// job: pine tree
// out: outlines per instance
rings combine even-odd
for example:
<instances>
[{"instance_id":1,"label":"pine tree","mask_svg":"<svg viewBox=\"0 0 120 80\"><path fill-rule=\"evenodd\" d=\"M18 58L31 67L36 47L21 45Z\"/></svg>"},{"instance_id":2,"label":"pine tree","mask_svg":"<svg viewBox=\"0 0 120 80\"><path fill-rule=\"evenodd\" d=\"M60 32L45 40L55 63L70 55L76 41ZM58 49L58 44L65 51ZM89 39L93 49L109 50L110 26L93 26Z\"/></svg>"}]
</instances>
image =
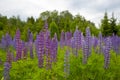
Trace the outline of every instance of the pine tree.
<instances>
[{"instance_id":1,"label":"pine tree","mask_svg":"<svg viewBox=\"0 0 120 80\"><path fill-rule=\"evenodd\" d=\"M114 13L112 13L112 18L111 16L110 23L111 33L114 33L115 36L117 34L117 32L116 19L114 17Z\"/></svg>"},{"instance_id":2,"label":"pine tree","mask_svg":"<svg viewBox=\"0 0 120 80\"><path fill-rule=\"evenodd\" d=\"M104 17L101 22L101 27L103 36L107 36L111 35L110 31L110 27L109 24L110 26L108 17L107 12L105 12Z\"/></svg>"}]
</instances>

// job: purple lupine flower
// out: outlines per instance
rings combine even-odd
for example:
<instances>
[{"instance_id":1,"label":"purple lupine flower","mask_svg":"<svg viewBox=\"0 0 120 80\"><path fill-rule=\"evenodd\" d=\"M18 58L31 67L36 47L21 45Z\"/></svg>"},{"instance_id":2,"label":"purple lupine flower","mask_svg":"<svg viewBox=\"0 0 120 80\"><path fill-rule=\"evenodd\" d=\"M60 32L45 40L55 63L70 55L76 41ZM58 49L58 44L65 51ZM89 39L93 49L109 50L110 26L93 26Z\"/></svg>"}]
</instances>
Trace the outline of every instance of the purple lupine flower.
<instances>
[{"instance_id":1,"label":"purple lupine flower","mask_svg":"<svg viewBox=\"0 0 120 80\"><path fill-rule=\"evenodd\" d=\"M50 31L46 30L46 32L44 32L44 49L46 49L46 42L49 35L50 37Z\"/></svg>"},{"instance_id":2,"label":"purple lupine flower","mask_svg":"<svg viewBox=\"0 0 120 80\"><path fill-rule=\"evenodd\" d=\"M68 36L69 36L68 40L69 38L68 42L69 44L68 45L70 48L71 44L72 32L69 32Z\"/></svg>"},{"instance_id":3,"label":"purple lupine flower","mask_svg":"<svg viewBox=\"0 0 120 80\"><path fill-rule=\"evenodd\" d=\"M32 31L29 36L29 42L33 42L33 36Z\"/></svg>"},{"instance_id":4,"label":"purple lupine flower","mask_svg":"<svg viewBox=\"0 0 120 80\"><path fill-rule=\"evenodd\" d=\"M20 39L20 33L19 28L16 32L16 40L15 38L16 46L16 60L17 60L21 59L22 53L22 41Z\"/></svg>"},{"instance_id":5,"label":"purple lupine flower","mask_svg":"<svg viewBox=\"0 0 120 80\"><path fill-rule=\"evenodd\" d=\"M6 60L7 58L6 63L7 61L10 65L14 59L12 58L14 58L11 52L8 50L7 55L7 56Z\"/></svg>"},{"instance_id":6,"label":"purple lupine flower","mask_svg":"<svg viewBox=\"0 0 120 80\"><path fill-rule=\"evenodd\" d=\"M6 43L5 36L2 36L1 42L1 46L5 51L6 45Z\"/></svg>"},{"instance_id":7,"label":"purple lupine flower","mask_svg":"<svg viewBox=\"0 0 120 80\"><path fill-rule=\"evenodd\" d=\"M73 36L75 41L75 46L76 50L75 55L77 56L78 55L78 51L81 47L81 33L76 27L76 31L75 31Z\"/></svg>"},{"instance_id":8,"label":"purple lupine flower","mask_svg":"<svg viewBox=\"0 0 120 80\"><path fill-rule=\"evenodd\" d=\"M106 70L109 66L110 60L110 55L111 45L111 41L109 36L108 38L106 38L105 46L104 53L104 66Z\"/></svg>"},{"instance_id":9,"label":"purple lupine flower","mask_svg":"<svg viewBox=\"0 0 120 80\"><path fill-rule=\"evenodd\" d=\"M7 32L5 36L2 36L1 45L3 49L7 49L10 48L8 47L12 45L11 44L12 38L11 37Z\"/></svg>"},{"instance_id":10,"label":"purple lupine flower","mask_svg":"<svg viewBox=\"0 0 120 80\"><path fill-rule=\"evenodd\" d=\"M119 38L118 36L117 41L119 47L118 52L120 55L120 37Z\"/></svg>"},{"instance_id":11,"label":"purple lupine flower","mask_svg":"<svg viewBox=\"0 0 120 80\"><path fill-rule=\"evenodd\" d=\"M119 46L120 48L119 43L119 37L117 35L113 35L111 41L112 41L112 45L113 49L116 53L117 54L119 54Z\"/></svg>"},{"instance_id":12,"label":"purple lupine flower","mask_svg":"<svg viewBox=\"0 0 120 80\"><path fill-rule=\"evenodd\" d=\"M70 46L70 42L72 37L72 33L70 32L66 32L65 35L65 44L66 46Z\"/></svg>"},{"instance_id":13,"label":"purple lupine flower","mask_svg":"<svg viewBox=\"0 0 120 80\"><path fill-rule=\"evenodd\" d=\"M52 61L55 62L56 62L57 55L58 43L56 32L53 39L52 38L51 47L52 57Z\"/></svg>"},{"instance_id":14,"label":"purple lupine flower","mask_svg":"<svg viewBox=\"0 0 120 80\"><path fill-rule=\"evenodd\" d=\"M11 46L12 38L11 37L7 32L5 37L6 43L6 48L9 48L10 44Z\"/></svg>"},{"instance_id":15,"label":"purple lupine flower","mask_svg":"<svg viewBox=\"0 0 120 80\"><path fill-rule=\"evenodd\" d=\"M99 36L99 51L97 52L102 53L103 49L102 51L102 45L103 47L102 43L103 45L102 39L103 41L102 37L102 33L100 31Z\"/></svg>"},{"instance_id":16,"label":"purple lupine flower","mask_svg":"<svg viewBox=\"0 0 120 80\"><path fill-rule=\"evenodd\" d=\"M92 49L91 41L91 37L90 28L88 26L86 29L86 39L85 37L86 48L88 48L87 55L88 57L91 53L91 47Z\"/></svg>"},{"instance_id":17,"label":"purple lupine flower","mask_svg":"<svg viewBox=\"0 0 120 80\"><path fill-rule=\"evenodd\" d=\"M43 67L43 61L44 49L44 33L42 32L41 31L37 37L37 42L38 46L37 44L38 49L37 54L38 52L38 65L40 68Z\"/></svg>"},{"instance_id":18,"label":"purple lupine flower","mask_svg":"<svg viewBox=\"0 0 120 80\"><path fill-rule=\"evenodd\" d=\"M94 35L92 38L92 45L95 49L97 47L98 43L98 41L96 37Z\"/></svg>"},{"instance_id":19,"label":"purple lupine flower","mask_svg":"<svg viewBox=\"0 0 120 80\"><path fill-rule=\"evenodd\" d=\"M45 51L46 57L46 67L47 69L51 69L52 65L52 61L51 48L51 43L50 34L46 34L46 43L45 41L46 45Z\"/></svg>"},{"instance_id":20,"label":"purple lupine flower","mask_svg":"<svg viewBox=\"0 0 120 80\"><path fill-rule=\"evenodd\" d=\"M22 51L25 46L25 42L23 41L21 41L22 49Z\"/></svg>"},{"instance_id":21,"label":"purple lupine flower","mask_svg":"<svg viewBox=\"0 0 120 80\"><path fill-rule=\"evenodd\" d=\"M22 58L22 48L23 50L22 44L22 40L20 40L19 45L19 49L15 49L19 51L17 51L18 55L18 59L17 58L17 53L16 56L16 60L22 59L20 58ZM16 44L16 46L17 46L17 45Z\"/></svg>"},{"instance_id":22,"label":"purple lupine flower","mask_svg":"<svg viewBox=\"0 0 120 80\"><path fill-rule=\"evenodd\" d=\"M65 44L65 34L63 30L61 33L60 43L60 47L63 48Z\"/></svg>"},{"instance_id":23,"label":"purple lupine flower","mask_svg":"<svg viewBox=\"0 0 120 80\"><path fill-rule=\"evenodd\" d=\"M82 47L83 57L83 64L86 64L87 63L87 59L88 55L87 56L88 52L88 49L87 44L84 38L83 34L81 34L82 43Z\"/></svg>"},{"instance_id":24,"label":"purple lupine flower","mask_svg":"<svg viewBox=\"0 0 120 80\"><path fill-rule=\"evenodd\" d=\"M70 63L69 58L70 60L70 54L68 50L67 49L64 57L64 67L65 77L69 77L68 76L70 72Z\"/></svg>"},{"instance_id":25,"label":"purple lupine flower","mask_svg":"<svg viewBox=\"0 0 120 80\"><path fill-rule=\"evenodd\" d=\"M11 65L10 67L10 64L7 62L5 62L4 65L4 80L10 80L10 75L9 74Z\"/></svg>"},{"instance_id":26,"label":"purple lupine flower","mask_svg":"<svg viewBox=\"0 0 120 80\"><path fill-rule=\"evenodd\" d=\"M29 40L28 45L30 53L30 58L33 59L34 58L33 51L33 35L31 31L29 34Z\"/></svg>"},{"instance_id":27,"label":"purple lupine flower","mask_svg":"<svg viewBox=\"0 0 120 80\"><path fill-rule=\"evenodd\" d=\"M30 52L30 58L33 59L34 58L33 49L33 42L29 42L29 46Z\"/></svg>"},{"instance_id":28,"label":"purple lupine flower","mask_svg":"<svg viewBox=\"0 0 120 80\"><path fill-rule=\"evenodd\" d=\"M98 49L97 51L98 47L98 38L94 37L93 42L94 40L93 47L95 52L98 53Z\"/></svg>"},{"instance_id":29,"label":"purple lupine flower","mask_svg":"<svg viewBox=\"0 0 120 80\"><path fill-rule=\"evenodd\" d=\"M73 37L71 39L71 43L72 53L76 52L75 51L75 41Z\"/></svg>"}]
</instances>

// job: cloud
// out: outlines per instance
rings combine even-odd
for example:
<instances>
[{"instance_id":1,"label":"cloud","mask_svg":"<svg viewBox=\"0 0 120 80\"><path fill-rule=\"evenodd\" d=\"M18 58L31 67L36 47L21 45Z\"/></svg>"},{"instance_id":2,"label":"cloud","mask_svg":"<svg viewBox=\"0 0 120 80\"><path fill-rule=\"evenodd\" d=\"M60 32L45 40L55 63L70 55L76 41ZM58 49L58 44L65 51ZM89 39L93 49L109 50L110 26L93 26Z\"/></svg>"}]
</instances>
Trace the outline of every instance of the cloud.
<instances>
[{"instance_id":1,"label":"cloud","mask_svg":"<svg viewBox=\"0 0 120 80\"><path fill-rule=\"evenodd\" d=\"M59 12L64 10L68 10L74 14L74 15L78 13L83 16L87 19L92 21L97 25L99 24L101 19L103 18L105 10L107 10L109 16L109 18L113 11L114 12L115 12L116 17L118 17L120 19L119 13L120 15L120 5L119 7L120 1L118 0L111 1L109 0L58 0L60 1L56 0L0 0L0 13L4 15L7 15L8 17L20 15L20 16L24 21L28 16L32 16L36 18L41 14L39 13L47 10L53 11L54 10L58 10Z\"/></svg>"},{"instance_id":2,"label":"cloud","mask_svg":"<svg viewBox=\"0 0 120 80\"><path fill-rule=\"evenodd\" d=\"M119 6L120 2L119 0L109 1L111 0L70 0L70 6L71 10L75 10L73 11L78 12L82 15L87 19L93 21L95 24L96 22L97 27L100 23L100 22L104 15L104 13L106 10L109 14L108 15L110 18L113 11L114 12L116 17L118 17L119 20L120 18L118 15L120 12L119 13L120 5Z\"/></svg>"}]
</instances>

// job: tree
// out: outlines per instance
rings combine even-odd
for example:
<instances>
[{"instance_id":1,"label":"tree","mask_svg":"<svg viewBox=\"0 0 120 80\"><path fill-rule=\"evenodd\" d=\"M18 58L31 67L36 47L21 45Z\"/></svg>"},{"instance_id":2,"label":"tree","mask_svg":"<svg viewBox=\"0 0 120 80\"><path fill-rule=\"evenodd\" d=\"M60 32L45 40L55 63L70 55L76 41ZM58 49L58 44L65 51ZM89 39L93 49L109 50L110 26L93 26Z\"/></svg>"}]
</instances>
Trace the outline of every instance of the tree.
<instances>
[{"instance_id":1,"label":"tree","mask_svg":"<svg viewBox=\"0 0 120 80\"><path fill-rule=\"evenodd\" d=\"M117 31L118 29L117 34L119 37L120 35L120 21L117 25Z\"/></svg>"},{"instance_id":2,"label":"tree","mask_svg":"<svg viewBox=\"0 0 120 80\"><path fill-rule=\"evenodd\" d=\"M55 33L57 34L58 41L60 39L58 27L54 21L53 20L50 24L50 33L52 38L53 38Z\"/></svg>"},{"instance_id":3,"label":"tree","mask_svg":"<svg viewBox=\"0 0 120 80\"><path fill-rule=\"evenodd\" d=\"M113 34L116 35L118 31L116 23L116 19L114 17L114 13L112 13L112 18L111 16L110 23L111 33L115 33Z\"/></svg>"},{"instance_id":4,"label":"tree","mask_svg":"<svg viewBox=\"0 0 120 80\"><path fill-rule=\"evenodd\" d=\"M107 12L105 12L104 17L101 22L101 29L103 36L107 36L111 35L110 31L110 27L109 24L110 26L108 17Z\"/></svg>"},{"instance_id":5,"label":"tree","mask_svg":"<svg viewBox=\"0 0 120 80\"><path fill-rule=\"evenodd\" d=\"M73 15L67 10L65 11L60 12L60 24L61 22L60 28L61 26L63 31L63 28L65 32L70 31L70 24L73 19Z\"/></svg>"}]
</instances>

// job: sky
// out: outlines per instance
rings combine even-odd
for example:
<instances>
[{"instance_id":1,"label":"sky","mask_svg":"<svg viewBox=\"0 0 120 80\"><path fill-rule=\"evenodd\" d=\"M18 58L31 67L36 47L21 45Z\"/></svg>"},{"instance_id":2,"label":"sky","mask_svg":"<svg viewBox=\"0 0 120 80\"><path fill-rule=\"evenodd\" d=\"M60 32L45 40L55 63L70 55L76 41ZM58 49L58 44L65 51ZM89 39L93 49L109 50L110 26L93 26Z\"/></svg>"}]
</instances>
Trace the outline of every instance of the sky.
<instances>
[{"instance_id":1,"label":"sky","mask_svg":"<svg viewBox=\"0 0 120 80\"><path fill-rule=\"evenodd\" d=\"M11 17L13 16L17 16L19 15L22 20L26 20L27 18L28 17L33 16L34 18L38 18L41 12L48 10L52 11L54 10L58 10L59 12L61 11L68 10L74 15L79 14L85 17L86 19L91 21L95 23L95 24L97 27L100 23L102 18L103 18L105 11L109 12L108 13L108 17L110 18L112 14L113 11L116 19L117 18L119 22L120 18L120 0L0 0L0 14L4 15L5 16Z\"/></svg>"}]
</instances>

